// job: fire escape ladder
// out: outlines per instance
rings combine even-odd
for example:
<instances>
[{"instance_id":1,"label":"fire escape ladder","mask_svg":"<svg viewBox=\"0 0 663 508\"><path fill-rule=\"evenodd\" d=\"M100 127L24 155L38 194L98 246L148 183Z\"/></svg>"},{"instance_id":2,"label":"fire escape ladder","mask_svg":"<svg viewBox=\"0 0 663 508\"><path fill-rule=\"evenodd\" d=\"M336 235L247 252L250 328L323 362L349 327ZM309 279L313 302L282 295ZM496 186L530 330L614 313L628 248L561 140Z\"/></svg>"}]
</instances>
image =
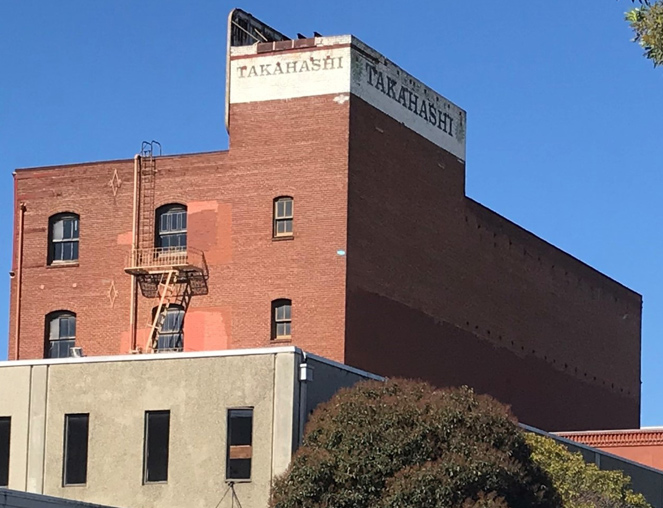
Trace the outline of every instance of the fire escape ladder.
<instances>
[{"instance_id":1,"label":"fire escape ladder","mask_svg":"<svg viewBox=\"0 0 663 508\"><path fill-rule=\"evenodd\" d=\"M154 223L155 211L154 209L155 203L156 161L151 152L141 157L140 164L140 177L139 181L140 185L139 224L139 232L138 237L139 249L146 249L154 247L154 241L155 227Z\"/></svg>"},{"instance_id":2,"label":"fire escape ladder","mask_svg":"<svg viewBox=\"0 0 663 508\"><path fill-rule=\"evenodd\" d=\"M193 295L192 288L188 278L180 279L174 270L162 275L162 280L159 284L159 290L158 294L159 302L155 314L146 351L153 352L157 350L159 335L162 330L164 324L168 313L168 309L172 306L176 306L182 310L185 317Z\"/></svg>"},{"instance_id":3,"label":"fire escape ladder","mask_svg":"<svg viewBox=\"0 0 663 508\"><path fill-rule=\"evenodd\" d=\"M143 142L136 166L134 204L135 210L134 239L131 252L125 265L125 272L135 277L144 297L156 300L156 307L149 323L150 329L144 349L136 348L135 327L132 336L132 353L181 350L181 330L163 329L167 325L171 328L176 322L181 326L193 296L208 294L208 280L209 274L204 252L191 246L185 249L162 247L156 245L155 209L156 159L153 149L158 148L157 156L161 156L161 145L154 141ZM168 321L168 311L174 306L178 308L177 321ZM170 339L169 344L159 343L160 339ZM138 312L134 307L132 316L137 316Z\"/></svg>"},{"instance_id":4,"label":"fire escape ladder","mask_svg":"<svg viewBox=\"0 0 663 508\"><path fill-rule=\"evenodd\" d=\"M158 292L159 303L155 312L146 349L146 351L154 352L157 348L158 337L161 331L167 315L168 309L172 302L173 296L176 291L177 276L175 271L172 270L162 275L162 280L159 286L159 294Z\"/></svg>"}]
</instances>

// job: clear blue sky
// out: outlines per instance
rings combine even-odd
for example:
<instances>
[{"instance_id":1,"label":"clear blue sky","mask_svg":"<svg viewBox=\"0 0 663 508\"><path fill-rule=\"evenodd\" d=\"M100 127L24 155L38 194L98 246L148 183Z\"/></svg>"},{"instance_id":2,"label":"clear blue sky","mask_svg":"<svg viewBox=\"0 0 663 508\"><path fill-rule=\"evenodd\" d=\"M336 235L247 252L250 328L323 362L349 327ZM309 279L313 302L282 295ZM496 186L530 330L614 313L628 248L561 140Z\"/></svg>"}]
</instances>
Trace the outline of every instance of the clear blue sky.
<instances>
[{"instance_id":1,"label":"clear blue sky","mask_svg":"<svg viewBox=\"0 0 663 508\"><path fill-rule=\"evenodd\" d=\"M286 34L319 32L326 35L354 34L468 112L467 189L470 196L644 295L642 346L643 425L663 425L663 346L662 207L663 173L663 69L655 70L632 42L622 14L631 6L630 0L480 1L355 0L301 1L248 0L239 5L209 0L1 1L0 11L0 204L7 220L0 222L0 268L4 278L0 292L0 358L6 357L9 271L11 255L13 186L11 174L14 168L132 157L143 140L159 139L167 154L225 149L228 141L223 123L226 19L231 7L242 7Z\"/></svg>"}]
</instances>

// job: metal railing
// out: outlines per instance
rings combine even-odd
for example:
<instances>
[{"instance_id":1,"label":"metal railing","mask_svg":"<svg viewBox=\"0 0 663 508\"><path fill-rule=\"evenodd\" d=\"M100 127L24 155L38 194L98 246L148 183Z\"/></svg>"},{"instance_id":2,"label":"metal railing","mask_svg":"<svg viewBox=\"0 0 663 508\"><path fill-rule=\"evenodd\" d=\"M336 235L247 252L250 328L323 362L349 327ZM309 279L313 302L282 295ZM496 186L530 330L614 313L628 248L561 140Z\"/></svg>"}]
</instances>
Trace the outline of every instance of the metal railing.
<instances>
[{"instance_id":1,"label":"metal railing","mask_svg":"<svg viewBox=\"0 0 663 508\"><path fill-rule=\"evenodd\" d=\"M185 248L177 247L171 247L169 248L148 248L134 249L128 261L125 266L127 271L153 271L173 269L183 269L198 270L207 273L207 266L204 254L201 250L189 247Z\"/></svg>"}]
</instances>

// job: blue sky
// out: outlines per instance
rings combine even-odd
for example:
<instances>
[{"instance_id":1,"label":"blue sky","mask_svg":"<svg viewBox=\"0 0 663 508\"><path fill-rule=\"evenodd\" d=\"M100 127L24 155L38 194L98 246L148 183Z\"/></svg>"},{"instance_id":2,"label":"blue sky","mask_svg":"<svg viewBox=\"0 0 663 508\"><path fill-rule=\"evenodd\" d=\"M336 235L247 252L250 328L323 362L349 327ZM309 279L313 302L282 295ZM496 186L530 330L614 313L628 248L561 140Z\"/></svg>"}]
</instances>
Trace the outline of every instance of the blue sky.
<instances>
[{"instance_id":1,"label":"blue sky","mask_svg":"<svg viewBox=\"0 0 663 508\"><path fill-rule=\"evenodd\" d=\"M0 201L5 217L11 217L13 198L12 170L21 167L132 157L144 139L161 141L166 154L226 149L227 137L223 123L226 20L231 7L242 7L286 34L354 34L468 112L467 194L643 295L642 372L642 425L663 425L663 370L659 367L663 354L663 278L661 274L663 235L661 124L663 117L663 73L643 58L622 18L631 2L598 0L541 2L447 1L270 1L248 0L241 4L196 0L30 1L0 2ZM9 271L11 258L11 220L0 222L0 273L5 274L0 295L0 359L6 357Z\"/></svg>"}]
</instances>

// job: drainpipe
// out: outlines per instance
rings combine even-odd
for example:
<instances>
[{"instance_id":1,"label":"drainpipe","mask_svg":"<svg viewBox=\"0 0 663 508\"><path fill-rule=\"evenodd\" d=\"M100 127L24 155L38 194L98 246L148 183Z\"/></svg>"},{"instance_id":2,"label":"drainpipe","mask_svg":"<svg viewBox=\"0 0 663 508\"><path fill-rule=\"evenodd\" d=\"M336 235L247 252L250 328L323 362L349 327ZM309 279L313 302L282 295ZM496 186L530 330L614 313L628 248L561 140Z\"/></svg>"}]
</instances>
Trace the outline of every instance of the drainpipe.
<instances>
[{"instance_id":1,"label":"drainpipe","mask_svg":"<svg viewBox=\"0 0 663 508\"><path fill-rule=\"evenodd\" d=\"M134 254L138 246L138 230L137 223L139 200L138 192L139 188L140 155L136 154L134 158L133 191L133 205L132 228L132 245L130 258L130 262L133 266L135 258ZM137 309L137 297L136 276L132 274L131 279L130 322L130 352L136 351L136 337L137 333L136 329Z\"/></svg>"},{"instance_id":2,"label":"drainpipe","mask_svg":"<svg viewBox=\"0 0 663 508\"><path fill-rule=\"evenodd\" d=\"M19 360L20 332L21 298L22 280L23 250L23 240L24 218L26 207L25 203L21 202L19 206L18 235L16 274L16 291L15 314L14 359Z\"/></svg>"}]
</instances>

